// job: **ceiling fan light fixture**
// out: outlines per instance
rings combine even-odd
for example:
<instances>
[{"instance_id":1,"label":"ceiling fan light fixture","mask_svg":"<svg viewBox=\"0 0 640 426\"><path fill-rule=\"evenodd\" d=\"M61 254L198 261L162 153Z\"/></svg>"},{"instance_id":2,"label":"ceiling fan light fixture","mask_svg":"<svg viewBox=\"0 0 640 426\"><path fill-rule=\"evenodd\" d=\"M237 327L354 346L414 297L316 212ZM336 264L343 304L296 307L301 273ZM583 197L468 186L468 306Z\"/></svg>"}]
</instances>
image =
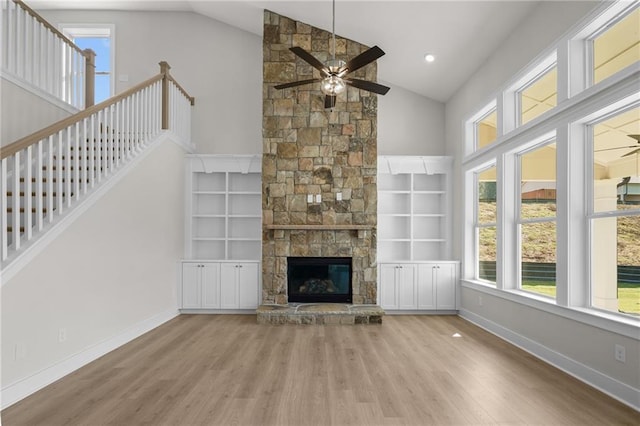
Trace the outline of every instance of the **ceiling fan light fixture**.
<instances>
[{"instance_id":1,"label":"ceiling fan light fixture","mask_svg":"<svg viewBox=\"0 0 640 426\"><path fill-rule=\"evenodd\" d=\"M331 75L322 80L321 85L321 90L323 94L330 96L335 96L345 91L346 85L343 79L334 75Z\"/></svg>"}]
</instances>

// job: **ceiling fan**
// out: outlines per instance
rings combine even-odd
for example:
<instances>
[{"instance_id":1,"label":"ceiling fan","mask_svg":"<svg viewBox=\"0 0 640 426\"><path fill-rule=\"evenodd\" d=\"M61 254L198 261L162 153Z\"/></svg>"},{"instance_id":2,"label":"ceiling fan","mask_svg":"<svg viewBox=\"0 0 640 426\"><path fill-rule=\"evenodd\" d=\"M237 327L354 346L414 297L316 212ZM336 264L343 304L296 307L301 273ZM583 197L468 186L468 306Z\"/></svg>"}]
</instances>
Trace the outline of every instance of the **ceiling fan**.
<instances>
[{"instance_id":1,"label":"ceiling fan","mask_svg":"<svg viewBox=\"0 0 640 426\"><path fill-rule=\"evenodd\" d=\"M601 152L614 150L623 149L636 148L636 149L621 156L625 157L633 155L640 152L640 134L629 134L627 136L637 141L637 145L621 146L619 147L607 148L593 151L596 152Z\"/></svg>"},{"instance_id":2,"label":"ceiling fan","mask_svg":"<svg viewBox=\"0 0 640 426\"><path fill-rule=\"evenodd\" d=\"M336 60L335 55L336 46L335 37L335 0L333 0L332 59L328 61L326 65L321 62L311 54L300 47L291 47L289 50L320 72L322 76L321 78L309 79L273 86L277 89L282 89L304 85L316 82L321 82L321 90L325 95L325 108L332 108L335 106L337 95L345 90L347 85L378 94L385 95L390 89L389 87L372 82L353 78L344 78L349 74L365 66L383 56L385 52L377 46L375 46L360 54L347 62L340 60Z\"/></svg>"}]
</instances>

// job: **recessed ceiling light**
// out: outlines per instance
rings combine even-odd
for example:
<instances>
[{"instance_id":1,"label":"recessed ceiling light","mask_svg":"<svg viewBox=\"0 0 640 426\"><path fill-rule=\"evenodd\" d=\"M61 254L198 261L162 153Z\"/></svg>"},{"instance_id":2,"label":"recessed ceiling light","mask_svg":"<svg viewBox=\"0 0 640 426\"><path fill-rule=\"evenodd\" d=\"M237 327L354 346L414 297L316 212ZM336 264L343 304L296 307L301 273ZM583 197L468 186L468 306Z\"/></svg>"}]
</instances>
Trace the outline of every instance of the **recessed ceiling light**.
<instances>
[{"instance_id":1,"label":"recessed ceiling light","mask_svg":"<svg viewBox=\"0 0 640 426\"><path fill-rule=\"evenodd\" d=\"M424 55L424 60L429 63L434 62L435 58L434 54L428 53Z\"/></svg>"}]
</instances>

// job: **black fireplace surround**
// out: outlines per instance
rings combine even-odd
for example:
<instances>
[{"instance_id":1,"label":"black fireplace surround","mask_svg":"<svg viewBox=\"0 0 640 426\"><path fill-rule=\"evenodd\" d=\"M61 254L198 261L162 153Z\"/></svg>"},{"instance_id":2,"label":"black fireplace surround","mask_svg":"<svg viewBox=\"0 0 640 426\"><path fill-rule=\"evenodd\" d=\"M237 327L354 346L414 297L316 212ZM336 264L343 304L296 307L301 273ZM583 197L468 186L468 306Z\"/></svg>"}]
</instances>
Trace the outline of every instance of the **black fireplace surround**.
<instances>
[{"instance_id":1,"label":"black fireplace surround","mask_svg":"<svg viewBox=\"0 0 640 426\"><path fill-rule=\"evenodd\" d=\"M287 257L287 264L288 302L311 303L315 302L322 303L352 303L352 257Z\"/></svg>"}]
</instances>

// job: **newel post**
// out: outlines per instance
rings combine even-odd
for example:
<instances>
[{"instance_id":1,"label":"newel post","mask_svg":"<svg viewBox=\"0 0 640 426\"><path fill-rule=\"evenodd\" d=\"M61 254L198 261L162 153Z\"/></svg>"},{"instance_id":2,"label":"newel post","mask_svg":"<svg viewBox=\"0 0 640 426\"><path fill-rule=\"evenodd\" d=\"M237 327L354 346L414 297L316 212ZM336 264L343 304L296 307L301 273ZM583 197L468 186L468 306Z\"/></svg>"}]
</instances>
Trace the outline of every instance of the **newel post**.
<instances>
[{"instance_id":1,"label":"newel post","mask_svg":"<svg viewBox=\"0 0 640 426\"><path fill-rule=\"evenodd\" d=\"M95 61L96 53L91 49L84 49L83 52L85 59L85 108L89 107L94 105L95 101Z\"/></svg>"},{"instance_id":2,"label":"newel post","mask_svg":"<svg viewBox=\"0 0 640 426\"><path fill-rule=\"evenodd\" d=\"M159 63L160 67L160 71L163 76L162 81L162 119L161 128L164 130L169 129L169 73L170 65L166 61L162 61Z\"/></svg>"}]
</instances>

